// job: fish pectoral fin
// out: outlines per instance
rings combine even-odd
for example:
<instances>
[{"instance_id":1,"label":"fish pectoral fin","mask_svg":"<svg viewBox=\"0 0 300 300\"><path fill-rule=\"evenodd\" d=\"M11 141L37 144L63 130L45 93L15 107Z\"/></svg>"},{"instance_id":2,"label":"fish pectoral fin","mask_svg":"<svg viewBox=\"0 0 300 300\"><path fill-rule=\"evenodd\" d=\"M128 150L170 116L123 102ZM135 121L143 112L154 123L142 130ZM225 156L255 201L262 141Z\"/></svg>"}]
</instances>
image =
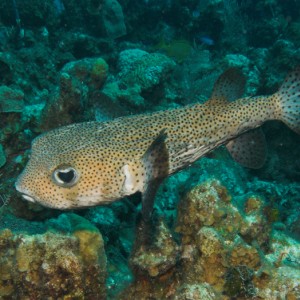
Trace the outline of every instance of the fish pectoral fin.
<instances>
[{"instance_id":1,"label":"fish pectoral fin","mask_svg":"<svg viewBox=\"0 0 300 300\"><path fill-rule=\"evenodd\" d=\"M211 98L206 102L211 105L220 104L225 104L228 102L234 101L242 96L244 92L246 80L240 69L236 68L231 68L221 74L215 83Z\"/></svg>"},{"instance_id":2,"label":"fish pectoral fin","mask_svg":"<svg viewBox=\"0 0 300 300\"><path fill-rule=\"evenodd\" d=\"M233 159L242 165L242 166L254 169L258 169L262 167L265 162L267 154L267 148L265 138L263 131L259 128L245 133L238 137L230 141L226 146Z\"/></svg>"},{"instance_id":3,"label":"fish pectoral fin","mask_svg":"<svg viewBox=\"0 0 300 300\"><path fill-rule=\"evenodd\" d=\"M157 178L163 178L168 176L169 164L169 153L166 144L167 132L163 129L154 140L148 148L144 154L142 158L142 164L145 171L146 181L147 182Z\"/></svg>"},{"instance_id":4,"label":"fish pectoral fin","mask_svg":"<svg viewBox=\"0 0 300 300\"><path fill-rule=\"evenodd\" d=\"M151 219L152 214L155 200L155 196L160 185L162 181L162 179L155 179L148 183L145 190L142 194L142 215L143 219L145 222L149 222Z\"/></svg>"},{"instance_id":5,"label":"fish pectoral fin","mask_svg":"<svg viewBox=\"0 0 300 300\"><path fill-rule=\"evenodd\" d=\"M151 144L145 153L142 158L142 164L144 171L144 185L142 191L142 214L145 221L150 220L152 212L156 193L160 185L164 178L168 176L169 172L169 155L168 151L165 140L166 142L167 135L164 129L163 129Z\"/></svg>"}]
</instances>

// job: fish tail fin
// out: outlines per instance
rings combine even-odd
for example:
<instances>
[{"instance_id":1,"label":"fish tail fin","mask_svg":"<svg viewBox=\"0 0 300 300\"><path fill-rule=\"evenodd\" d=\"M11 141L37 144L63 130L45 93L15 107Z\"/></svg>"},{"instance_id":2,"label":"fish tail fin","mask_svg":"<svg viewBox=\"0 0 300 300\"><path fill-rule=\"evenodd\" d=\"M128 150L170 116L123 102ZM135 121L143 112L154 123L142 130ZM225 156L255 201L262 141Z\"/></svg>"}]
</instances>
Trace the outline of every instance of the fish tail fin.
<instances>
[{"instance_id":1,"label":"fish tail fin","mask_svg":"<svg viewBox=\"0 0 300 300\"><path fill-rule=\"evenodd\" d=\"M278 111L277 118L285 123L289 127L298 134L300 134L300 66L295 69L295 70L288 74L284 82L277 93L272 96L276 98L278 105Z\"/></svg>"}]
</instances>

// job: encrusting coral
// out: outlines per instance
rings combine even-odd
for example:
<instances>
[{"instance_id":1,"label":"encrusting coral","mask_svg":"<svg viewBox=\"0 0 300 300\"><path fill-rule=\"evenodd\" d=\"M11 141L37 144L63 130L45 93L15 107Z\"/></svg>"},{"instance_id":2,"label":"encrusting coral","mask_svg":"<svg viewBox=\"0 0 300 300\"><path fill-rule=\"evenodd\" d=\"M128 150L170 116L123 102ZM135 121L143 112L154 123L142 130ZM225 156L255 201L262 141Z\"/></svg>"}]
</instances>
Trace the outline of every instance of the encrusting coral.
<instances>
[{"instance_id":1,"label":"encrusting coral","mask_svg":"<svg viewBox=\"0 0 300 300\"><path fill-rule=\"evenodd\" d=\"M15 234L11 231L7 229L0 232L0 299L12 299L105 299L106 258L104 250L104 245L102 237L98 230L94 227L90 226L92 228L75 228L74 234L63 234L55 232L48 232L44 234L31 235L23 234Z\"/></svg>"},{"instance_id":2,"label":"encrusting coral","mask_svg":"<svg viewBox=\"0 0 300 300\"><path fill-rule=\"evenodd\" d=\"M119 58L119 71L116 81L106 83L103 89L103 94L110 98L112 102L125 101L134 107L142 107L146 105L145 95L150 91L152 92L161 86L166 80L175 66L175 62L163 54L157 53L148 53L139 49L129 49L120 53Z\"/></svg>"},{"instance_id":3,"label":"encrusting coral","mask_svg":"<svg viewBox=\"0 0 300 300\"><path fill-rule=\"evenodd\" d=\"M162 243L156 242L157 252L150 263L148 255L137 252L138 258L134 256L136 280L119 297L123 299L149 299L150 295L154 299L247 299L257 297L261 299L278 299L278 295L287 299L299 299L299 271L291 266L286 266L282 260L278 263L287 239L272 239L271 225L266 219L263 208L264 202L258 195L246 196L244 207L238 209L226 188L218 180L210 180L193 188L182 200L179 206L176 230L181 236L181 245L176 245L180 255L176 257L177 261L164 270L153 272L153 266L160 258L160 265L174 257L172 252L166 250L171 244L174 249L174 242ZM164 236L166 231L160 224L157 229L156 238L158 240ZM287 247L291 256L296 257L292 250L293 240L289 240ZM286 268L291 268L290 273L285 273ZM169 239L174 239L173 235L169 234ZM272 252L273 257L269 257Z\"/></svg>"}]
</instances>

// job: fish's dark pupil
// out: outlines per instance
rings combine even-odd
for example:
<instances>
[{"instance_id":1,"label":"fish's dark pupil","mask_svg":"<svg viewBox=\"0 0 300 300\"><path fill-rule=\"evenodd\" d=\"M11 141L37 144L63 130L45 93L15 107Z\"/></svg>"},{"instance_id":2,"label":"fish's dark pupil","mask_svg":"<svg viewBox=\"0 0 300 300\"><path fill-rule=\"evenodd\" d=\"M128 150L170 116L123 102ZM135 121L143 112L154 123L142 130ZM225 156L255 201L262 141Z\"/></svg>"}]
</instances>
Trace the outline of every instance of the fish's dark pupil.
<instances>
[{"instance_id":1,"label":"fish's dark pupil","mask_svg":"<svg viewBox=\"0 0 300 300\"><path fill-rule=\"evenodd\" d=\"M59 179L65 183L71 183L75 176L75 174L74 170L70 170L67 172L58 172L57 175Z\"/></svg>"}]
</instances>

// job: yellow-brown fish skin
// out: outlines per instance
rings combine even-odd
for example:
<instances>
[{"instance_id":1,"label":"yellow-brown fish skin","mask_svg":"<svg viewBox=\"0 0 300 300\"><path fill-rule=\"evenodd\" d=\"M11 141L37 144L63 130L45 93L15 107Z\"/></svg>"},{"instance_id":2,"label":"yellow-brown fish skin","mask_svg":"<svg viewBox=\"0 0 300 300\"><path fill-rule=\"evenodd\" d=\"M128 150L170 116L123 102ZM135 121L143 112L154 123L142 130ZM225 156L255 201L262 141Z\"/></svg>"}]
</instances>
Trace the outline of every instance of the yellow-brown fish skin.
<instances>
[{"instance_id":1,"label":"yellow-brown fish skin","mask_svg":"<svg viewBox=\"0 0 300 300\"><path fill-rule=\"evenodd\" d=\"M68 209L98 205L111 202L139 191L146 195L151 184L155 190L163 178L188 166L199 158L215 148L230 141L237 141L240 135L259 126L267 120L281 120L300 134L300 72L298 68L289 75L279 91L272 96L249 98L241 98L233 102L228 102L242 93L243 78L238 75L237 70L229 70L220 77L215 86L211 99L202 105L198 104L177 109L147 114L119 118L114 120L101 123L97 122L80 123L59 128L41 135L33 141L31 157L26 167L16 182L16 188L23 194L25 199L38 202L44 206L61 209ZM70 181L75 176L74 183L64 185L64 180ZM65 179L64 174L70 178Z\"/></svg>"}]
</instances>

